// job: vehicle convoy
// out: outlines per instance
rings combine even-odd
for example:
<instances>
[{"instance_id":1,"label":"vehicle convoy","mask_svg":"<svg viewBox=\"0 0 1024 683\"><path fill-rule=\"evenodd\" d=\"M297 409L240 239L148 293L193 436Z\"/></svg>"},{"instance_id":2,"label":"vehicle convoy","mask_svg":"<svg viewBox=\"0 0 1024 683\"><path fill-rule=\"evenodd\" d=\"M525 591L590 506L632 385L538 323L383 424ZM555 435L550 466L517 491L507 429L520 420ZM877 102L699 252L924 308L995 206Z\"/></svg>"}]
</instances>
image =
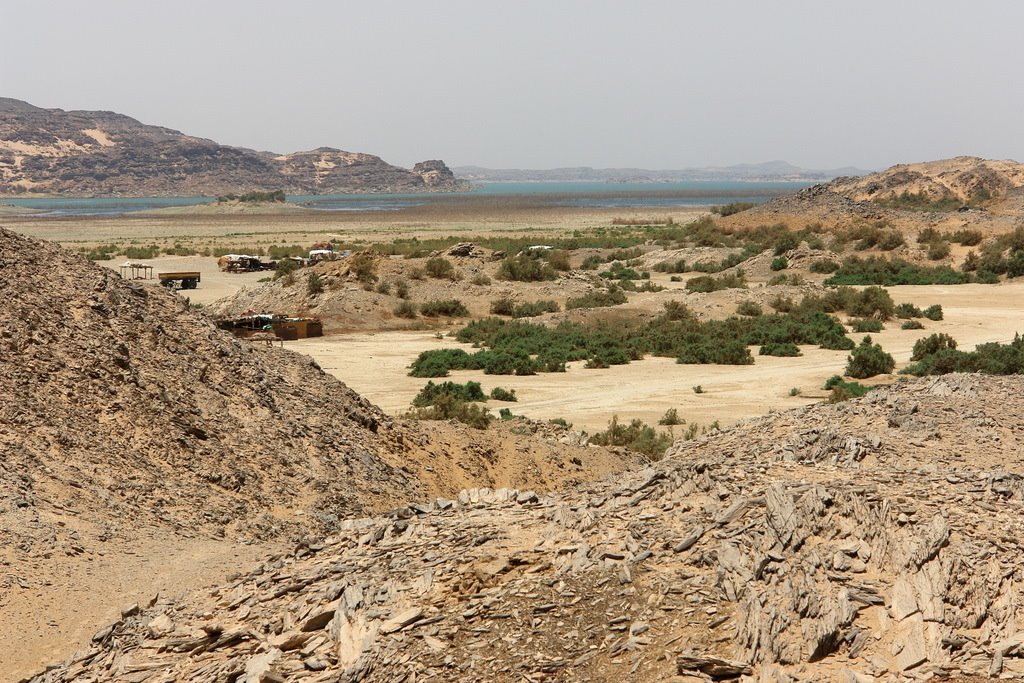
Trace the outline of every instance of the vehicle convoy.
<instances>
[{"instance_id":1,"label":"vehicle convoy","mask_svg":"<svg viewBox=\"0 0 1024 683\"><path fill-rule=\"evenodd\" d=\"M195 289L202 278L200 271L183 271L181 272L173 272L159 273L158 278L161 285L173 289Z\"/></svg>"}]
</instances>

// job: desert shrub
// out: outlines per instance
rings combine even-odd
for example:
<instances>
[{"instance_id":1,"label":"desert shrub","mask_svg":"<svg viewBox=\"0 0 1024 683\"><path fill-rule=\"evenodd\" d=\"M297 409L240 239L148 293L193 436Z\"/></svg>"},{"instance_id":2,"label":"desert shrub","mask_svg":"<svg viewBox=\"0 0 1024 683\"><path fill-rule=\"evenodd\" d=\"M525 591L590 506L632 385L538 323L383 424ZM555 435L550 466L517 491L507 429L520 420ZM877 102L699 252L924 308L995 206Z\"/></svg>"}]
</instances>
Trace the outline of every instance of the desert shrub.
<instances>
[{"instance_id":1,"label":"desert shrub","mask_svg":"<svg viewBox=\"0 0 1024 683\"><path fill-rule=\"evenodd\" d=\"M685 286L687 290L693 292L708 293L729 288L747 288L745 277L741 270L735 274L728 274L717 277L709 276L699 276L688 280Z\"/></svg>"},{"instance_id":2,"label":"desert shrub","mask_svg":"<svg viewBox=\"0 0 1024 683\"><path fill-rule=\"evenodd\" d=\"M503 280L528 282L533 281L554 280L558 276L555 271L547 262L526 254L506 257L501 263L496 276Z\"/></svg>"},{"instance_id":3,"label":"desert shrub","mask_svg":"<svg viewBox=\"0 0 1024 683\"><path fill-rule=\"evenodd\" d=\"M608 427L605 431L596 433L590 437L590 442L598 445L624 447L630 450L646 454L652 458L658 458L662 456L672 442L672 436L664 432L660 433L650 426L637 419L632 420L628 425L620 423L616 414L610 422Z\"/></svg>"},{"instance_id":4,"label":"desert shrub","mask_svg":"<svg viewBox=\"0 0 1024 683\"><path fill-rule=\"evenodd\" d=\"M692 389L695 394L701 394L706 393L702 385L696 385L692 387Z\"/></svg>"},{"instance_id":5,"label":"desert shrub","mask_svg":"<svg viewBox=\"0 0 1024 683\"><path fill-rule=\"evenodd\" d=\"M478 273L472 277L470 281L472 285L482 286L486 286L492 284L491 278L483 273Z\"/></svg>"},{"instance_id":6,"label":"desert shrub","mask_svg":"<svg viewBox=\"0 0 1024 683\"><path fill-rule=\"evenodd\" d=\"M737 306L736 313L739 315L755 317L762 315L763 311L761 306L755 302L750 300L744 300Z\"/></svg>"},{"instance_id":7,"label":"desert shrub","mask_svg":"<svg viewBox=\"0 0 1024 683\"><path fill-rule=\"evenodd\" d=\"M895 309L893 300L885 289L875 286L870 286L859 292L853 291L848 294L848 299L844 307L851 315L864 318L875 317L884 320L891 318Z\"/></svg>"},{"instance_id":8,"label":"desert shrub","mask_svg":"<svg viewBox=\"0 0 1024 683\"><path fill-rule=\"evenodd\" d=\"M860 345L853 350L848 358L845 374L850 377L861 379L872 377L876 375L889 373L895 368L895 362L892 356L884 351L880 345L872 342L870 336L865 336Z\"/></svg>"},{"instance_id":9,"label":"desert shrub","mask_svg":"<svg viewBox=\"0 0 1024 683\"><path fill-rule=\"evenodd\" d=\"M435 299L420 304L420 312L423 316L430 317L437 317L441 316L454 317L465 317L469 315L469 312L465 305L458 299L446 299L446 300Z\"/></svg>"},{"instance_id":10,"label":"desert shrub","mask_svg":"<svg viewBox=\"0 0 1024 683\"><path fill-rule=\"evenodd\" d=\"M293 260L286 260L279 261L273 275L274 281L291 275L300 268L299 263Z\"/></svg>"},{"instance_id":11,"label":"desert shrub","mask_svg":"<svg viewBox=\"0 0 1024 683\"><path fill-rule=\"evenodd\" d=\"M920 321L911 319L909 320L905 320L901 325L901 329L905 330L909 330L924 329L924 325Z\"/></svg>"},{"instance_id":12,"label":"desert shrub","mask_svg":"<svg viewBox=\"0 0 1024 683\"><path fill-rule=\"evenodd\" d=\"M934 304L923 310L922 315L929 320L938 321L943 320L944 315L943 310L940 304Z\"/></svg>"},{"instance_id":13,"label":"desert shrub","mask_svg":"<svg viewBox=\"0 0 1024 683\"><path fill-rule=\"evenodd\" d=\"M919 361L904 369L903 373L919 376L946 374L952 372L978 372L997 375L1020 374L1024 373L1024 339L1018 333L1010 344L991 343L979 344L973 352L963 352L956 349L954 340L945 335L940 339L938 334L919 341L920 349L916 343L914 356L919 357Z\"/></svg>"},{"instance_id":14,"label":"desert shrub","mask_svg":"<svg viewBox=\"0 0 1024 683\"><path fill-rule=\"evenodd\" d=\"M567 271L571 270L569 252L561 249L554 249L549 251L544 255L547 262L554 270L561 271Z\"/></svg>"},{"instance_id":15,"label":"desert shrub","mask_svg":"<svg viewBox=\"0 0 1024 683\"><path fill-rule=\"evenodd\" d=\"M961 270L966 273L977 271L979 266L980 259L975 251L971 250L965 255L965 259L961 266Z\"/></svg>"},{"instance_id":16,"label":"desert shrub","mask_svg":"<svg viewBox=\"0 0 1024 683\"><path fill-rule=\"evenodd\" d=\"M783 254L799 247L801 239L799 233L786 232L775 238L773 253L775 257L782 257ZM775 270L780 270L786 267L785 265L780 268L772 268Z\"/></svg>"},{"instance_id":17,"label":"desert shrub","mask_svg":"<svg viewBox=\"0 0 1024 683\"><path fill-rule=\"evenodd\" d=\"M429 406L417 409L409 415L415 419L430 420L442 420L453 419L478 429L486 429L494 418L490 413L488 409L481 406L477 403L461 401L447 394L442 394Z\"/></svg>"},{"instance_id":18,"label":"desert shrub","mask_svg":"<svg viewBox=\"0 0 1024 683\"><path fill-rule=\"evenodd\" d=\"M472 358L467 352L461 349L434 349L421 352L411 365L409 375L415 377L427 378L446 377L451 369L470 369L472 365Z\"/></svg>"},{"instance_id":19,"label":"desert shrub","mask_svg":"<svg viewBox=\"0 0 1024 683\"><path fill-rule=\"evenodd\" d=\"M655 272L676 273L682 273L687 272L687 263L684 258L674 261L665 261L655 264L652 268Z\"/></svg>"},{"instance_id":20,"label":"desert shrub","mask_svg":"<svg viewBox=\"0 0 1024 683\"><path fill-rule=\"evenodd\" d=\"M772 343L762 345L759 351L759 355L782 357L797 357L801 355L799 347L795 344L788 342Z\"/></svg>"},{"instance_id":21,"label":"desert shrub","mask_svg":"<svg viewBox=\"0 0 1024 683\"><path fill-rule=\"evenodd\" d=\"M680 417L676 408L670 408L665 413L658 421L658 425L671 426L680 425L686 422Z\"/></svg>"},{"instance_id":22,"label":"desert shrub","mask_svg":"<svg viewBox=\"0 0 1024 683\"><path fill-rule=\"evenodd\" d=\"M909 303L901 303L895 307L894 312L897 318L902 319L918 318L923 316L921 309L914 305Z\"/></svg>"},{"instance_id":23,"label":"desert shrub","mask_svg":"<svg viewBox=\"0 0 1024 683\"><path fill-rule=\"evenodd\" d=\"M324 279L316 272L310 272L307 277L306 284L306 291L308 296L315 296L323 292L325 288Z\"/></svg>"},{"instance_id":24,"label":"desert shrub","mask_svg":"<svg viewBox=\"0 0 1024 683\"><path fill-rule=\"evenodd\" d=\"M490 313L496 315L511 316L515 308L515 301L509 297L503 297L490 302Z\"/></svg>"},{"instance_id":25,"label":"desert shrub","mask_svg":"<svg viewBox=\"0 0 1024 683\"><path fill-rule=\"evenodd\" d=\"M407 281L403 279L400 279L395 282L395 295L401 299L408 299L409 295L409 286Z\"/></svg>"},{"instance_id":26,"label":"desert shrub","mask_svg":"<svg viewBox=\"0 0 1024 683\"><path fill-rule=\"evenodd\" d=\"M565 306L566 310L585 308L592 308L612 306L622 304L627 302L627 297L621 288L615 287L609 287L608 289L592 291L580 297L570 298L567 300Z\"/></svg>"},{"instance_id":27,"label":"desert shrub","mask_svg":"<svg viewBox=\"0 0 1024 683\"><path fill-rule=\"evenodd\" d=\"M349 260L349 269L361 283L371 283L376 281L376 260L373 255L367 252L361 252L352 256Z\"/></svg>"},{"instance_id":28,"label":"desert shrub","mask_svg":"<svg viewBox=\"0 0 1024 683\"><path fill-rule=\"evenodd\" d=\"M428 259L424 266L425 273L434 279L443 279L456 280L456 272L453 265L447 258L437 256Z\"/></svg>"},{"instance_id":29,"label":"desert shrub","mask_svg":"<svg viewBox=\"0 0 1024 683\"><path fill-rule=\"evenodd\" d=\"M965 273L956 271L948 266L924 266L910 263L900 259L889 259L872 256L864 259L853 255L844 261L840 268L829 278L825 280L825 285L918 285L941 284L963 284L971 281L970 276Z\"/></svg>"},{"instance_id":30,"label":"desert shrub","mask_svg":"<svg viewBox=\"0 0 1024 683\"><path fill-rule=\"evenodd\" d=\"M670 275L670 282L682 282L683 278L680 276L676 275L672 275L671 277Z\"/></svg>"},{"instance_id":31,"label":"desert shrub","mask_svg":"<svg viewBox=\"0 0 1024 683\"><path fill-rule=\"evenodd\" d=\"M429 380L412 401L413 407L424 407L435 404L439 397L443 395L451 397L459 401L484 401L488 398L483 392L479 382L469 381L464 384L448 381L437 384Z\"/></svg>"},{"instance_id":32,"label":"desert shrub","mask_svg":"<svg viewBox=\"0 0 1024 683\"><path fill-rule=\"evenodd\" d=\"M866 319L862 318L860 319L854 319L849 321L849 324L853 332L858 333L876 333L882 331L883 327L883 323L880 319L868 318Z\"/></svg>"},{"instance_id":33,"label":"desert shrub","mask_svg":"<svg viewBox=\"0 0 1024 683\"><path fill-rule=\"evenodd\" d=\"M376 286L376 292L385 295L390 295L391 291L391 283L382 279Z\"/></svg>"},{"instance_id":34,"label":"desert shrub","mask_svg":"<svg viewBox=\"0 0 1024 683\"><path fill-rule=\"evenodd\" d=\"M809 267L810 272L820 274L828 274L836 272L841 267L840 263L832 259L822 258L824 259L818 259L812 262Z\"/></svg>"},{"instance_id":35,"label":"desert shrub","mask_svg":"<svg viewBox=\"0 0 1024 683\"><path fill-rule=\"evenodd\" d=\"M734 202L725 205L721 205L712 207L712 212L724 217L728 216L753 208L755 205L749 202Z\"/></svg>"},{"instance_id":36,"label":"desert shrub","mask_svg":"<svg viewBox=\"0 0 1024 683\"><path fill-rule=\"evenodd\" d=\"M857 382L848 382L843 380L841 376L835 375L826 382L824 388L830 391L828 403L836 403L863 396L871 389Z\"/></svg>"},{"instance_id":37,"label":"desert shrub","mask_svg":"<svg viewBox=\"0 0 1024 683\"><path fill-rule=\"evenodd\" d=\"M494 400L509 402L517 402L517 397L514 389L512 390L505 389L501 387L494 387L490 393L490 398Z\"/></svg>"},{"instance_id":38,"label":"desert shrub","mask_svg":"<svg viewBox=\"0 0 1024 683\"><path fill-rule=\"evenodd\" d=\"M944 350L955 350L957 347L957 341L951 336L944 333L936 333L916 341L912 350L911 361L919 361L928 356Z\"/></svg>"},{"instance_id":39,"label":"desert shrub","mask_svg":"<svg viewBox=\"0 0 1024 683\"><path fill-rule=\"evenodd\" d=\"M696 318L695 314L685 303L675 300L664 301L663 307L664 311L663 315L665 319L669 321L692 320Z\"/></svg>"},{"instance_id":40,"label":"desert shrub","mask_svg":"<svg viewBox=\"0 0 1024 683\"><path fill-rule=\"evenodd\" d=\"M773 271L779 271L788 268L788 261L785 256L777 256L771 261L770 268Z\"/></svg>"},{"instance_id":41,"label":"desert shrub","mask_svg":"<svg viewBox=\"0 0 1024 683\"><path fill-rule=\"evenodd\" d=\"M797 306L791 297L779 295L777 295L769 302L769 306L779 313L787 313L791 311Z\"/></svg>"},{"instance_id":42,"label":"desert shrub","mask_svg":"<svg viewBox=\"0 0 1024 683\"><path fill-rule=\"evenodd\" d=\"M947 258L950 254L951 251L948 242L937 240L932 242L928 245L927 256L930 260L941 260Z\"/></svg>"},{"instance_id":43,"label":"desert shrub","mask_svg":"<svg viewBox=\"0 0 1024 683\"><path fill-rule=\"evenodd\" d=\"M409 272L409 277L414 280L421 281L426 278L426 272L424 268L419 266L412 268Z\"/></svg>"},{"instance_id":44,"label":"desert shrub","mask_svg":"<svg viewBox=\"0 0 1024 683\"><path fill-rule=\"evenodd\" d=\"M535 317L550 312L557 312L560 310L557 302L550 300L541 300L533 302L525 302L514 307L511 314L515 318Z\"/></svg>"},{"instance_id":45,"label":"desert shrub","mask_svg":"<svg viewBox=\"0 0 1024 683\"><path fill-rule=\"evenodd\" d=\"M417 309L414 303L407 300L403 300L393 308L393 314L397 317L411 319L417 317Z\"/></svg>"},{"instance_id":46,"label":"desert shrub","mask_svg":"<svg viewBox=\"0 0 1024 683\"><path fill-rule=\"evenodd\" d=\"M954 232L948 236L949 240L964 246L976 246L981 243L983 236L980 231L968 229L961 229Z\"/></svg>"},{"instance_id":47,"label":"desert shrub","mask_svg":"<svg viewBox=\"0 0 1024 683\"><path fill-rule=\"evenodd\" d=\"M800 389L796 387L793 387L789 390L788 394L789 396L794 397L798 396L802 393Z\"/></svg>"}]
</instances>

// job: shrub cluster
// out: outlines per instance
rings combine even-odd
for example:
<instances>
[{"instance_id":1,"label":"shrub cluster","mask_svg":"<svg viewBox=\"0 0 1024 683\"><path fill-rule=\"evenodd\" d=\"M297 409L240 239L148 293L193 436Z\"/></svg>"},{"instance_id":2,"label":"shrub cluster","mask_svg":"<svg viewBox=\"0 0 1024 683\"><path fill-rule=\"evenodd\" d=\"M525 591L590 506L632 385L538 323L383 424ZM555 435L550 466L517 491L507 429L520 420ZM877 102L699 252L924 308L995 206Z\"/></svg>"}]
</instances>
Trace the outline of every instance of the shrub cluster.
<instances>
[{"instance_id":1,"label":"shrub cluster","mask_svg":"<svg viewBox=\"0 0 1024 683\"><path fill-rule=\"evenodd\" d=\"M535 317L547 312L557 312L560 310L557 302L550 300L543 300L532 302L525 302L517 305L510 297L503 297L503 298L492 301L490 307L490 314L509 316L515 318Z\"/></svg>"},{"instance_id":2,"label":"shrub cluster","mask_svg":"<svg viewBox=\"0 0 1024 683\"><path fill-rule=\"evenodd\" d=\"M673 440L672 436L666 432L660 432L638 419L633 419L627 425L620 422L616 414L610 422L606 430L590 436L590 442L598 445L623 447L633 451L643 453L654 459L660 458L671 444Z\"/></svg>"},{"instance_id":3,"label":"shrub cluster","mask_svg":"<svg viewBox=\"0 0 1024 683\"><path fill-rule=\"evenodd\" d=\"M865 395L871 389L857 382L846 382L840 375L835 375L827 380L823 388L830 391L829 402L836 403Z\"/></svg>"},{"instance_id":4,"label":"shrub cluster","mask_svg":"<svg viewBox=\"0 0 1024 683\"><path fill-rule=\"evenodd\" d=\"M957 271L947 266L926 266L914 264L900 259L890 259L874 256L862 259L856 255L845 260L840 268L829 278L825 280L825 285L881 285L892 286L899 285L964 284L972 281L971 276L966 273Z\"/></svg>"},{"instance_id":5,"label":"shrub cluster","mask_svg":"<svg viewBox=\"0 0 1024 683\"><path fill-rule=\"evenodd\" d=\"M593 308L613 306L622 304L627 302L627 298L622 288L613 285L606 289L593 291L579 297L568 298L565 305L566 310L586 308Z\"/></svg>"},{"instance_id":6,"label":"shrub cluster","mask_svg":"<svg viewBox=\"0 0 1024 683\"><path fill-rule=\"evenodd\" d=\"M496 276L502 280L527 282L536 281L553 280L557 278L557 272L546 261L529 254L518 254L520 255L507 257L501 262Z\"/></svg>"},{"instance_id":7,"label":"shrub cluster","mask_svg":"<svg viewBox=\"0 0 1024 683\"><path fill-rule=\"evenodd\" d=\"M688 291L703 293L708 293L729 288L746 288L747 285L744 273L740 270L733 274L728 274L717 277L704 275L689 279L685 286Z\"/></svg>"},{"instance_id":8,"label":"shrub cluster","mask_svg":"<svg viewBox=\"0 0 1024 683\"><path fill-rule=\"evenodd\" d=\"M420 304L419 311L423 316L432 317L446 316L449 317L464 317L469 316L469 311L461 301L457 299L451 299L443 300L435 299Z\"/></svg>"},{"instance_id":9,"label":"shrub cluster","mask_svg":"<svg viewBox=\"0 0 1024 683\"><path fill-rule=\"evenodd\" d=\"M995 342L978 345L974 352L964 352L957 349L956 341L947 334L934 334L915 343L911 360L916 362L900 372L917 376L948 374L952 372L981 372L986 374L1001 375L1020 374L1024 373L1024 338L1017 334L1009 345Z\"/></svg>"}]
</instances>

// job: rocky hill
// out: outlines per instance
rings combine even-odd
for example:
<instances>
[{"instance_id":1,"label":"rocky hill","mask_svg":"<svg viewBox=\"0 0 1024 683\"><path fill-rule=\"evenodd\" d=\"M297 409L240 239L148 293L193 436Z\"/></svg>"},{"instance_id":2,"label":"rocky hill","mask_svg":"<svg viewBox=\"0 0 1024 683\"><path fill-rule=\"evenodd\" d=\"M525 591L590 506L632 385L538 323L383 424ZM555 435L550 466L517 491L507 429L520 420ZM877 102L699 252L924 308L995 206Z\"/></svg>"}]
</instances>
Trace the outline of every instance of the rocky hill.
<instances>
[{"instance_id":1,"label":"rocky hill","mask_svg":"<svg viewBox=\"0 0 1024 683\"><path fill-rule=\"evenodd\" d=\"M1024 165L1013 161L996 161L967 156L921 163L897 165L883 171L859 177L843 177L774 199L748 210L723 219L724 223L736 227L748 227L769 222L783 222L795 227L819 222L828 227L838 227L865 220L885 220L894 226L908 232L928 227L952 230L964 228L978 229L986 233L1004 232L1013 228L1017 219L1024 215Z\"/></svg>"},{"instance_id":2,"label":"rocky hill","mask_svg":"<svg viewBox=\"0 0 1024 683\"><path fill-rule=\"evenodd\" d=\"M1020 454L1024 442L1023 379L954 375L900 383L843 404L811 406L752 420L695 442L682 442L658 465L543 497L509 491L467 490L457 500L395 510L391 515L348 522L341 533L307 543L205 593L179 601L160 599L140 611L132 609L95 634L92 645L31 680L35 683L106 680L279 681L622 681L694 683L711 680L808 681L976 680L1024 676L1020 519L1024 510L1024 476Z\"/></svg>"},{"instance_id":3,"label":"rocky hill","mask_svg":"<svg viewBox=\"0 0 1024 683\"><path fill-rule=\"evenodd\" d=\"M289 194L325 194L330 193L452 191L466 188L441 161L425 161L410 170L391 165L376 156L327 148L282 155L226 146L161 127L147 125L114 112L72 111L39 108L17 100L0 97L0 197L28 193L70 196L120 196L219 195L257 190L282 189Z\"/></svg>"},{"instance_id":4,"label":"rocky hill","mask_svg":"<svg viewBox=\"0 0 1024 683\"><path fill-rule=\"evenodd\" d=\"M1004 196L1018 188L1024 187L1024 165L1012 160L988 160L976 157L963 156L950 159L893 166L881 172L854 178L839 178L827 185L831 191L856 201L882 201L898 199L903 194L917 195L932 202L953 199L966 204L973 201L985 201Z\"/></svg>"}]
</instances>

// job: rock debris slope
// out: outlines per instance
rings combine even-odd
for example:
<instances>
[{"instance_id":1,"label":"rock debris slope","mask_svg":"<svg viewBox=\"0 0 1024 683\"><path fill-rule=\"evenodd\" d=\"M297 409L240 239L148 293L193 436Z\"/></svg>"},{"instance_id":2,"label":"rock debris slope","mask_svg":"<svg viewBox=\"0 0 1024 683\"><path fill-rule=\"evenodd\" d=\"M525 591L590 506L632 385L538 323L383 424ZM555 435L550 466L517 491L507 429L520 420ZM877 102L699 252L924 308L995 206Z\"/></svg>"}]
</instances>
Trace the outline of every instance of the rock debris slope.
<instances>
[{"instance_id":1,"label":"rock debris slope","mask_svg":"<svg viewBox=\"0 0 1024 683\"><path fill-rule=\"evenodd\" d=\"M303 356L286 351L260 349L220 331L182 299L158 287L135 284L52 245L0 230L0 288L5 306L0 317L0 355L5 397L0 406L0 443L4 444L0 478L14 511L3 509L3 517L31 515L38 499L56 502L112 520L123 517L188 528L201 524L247 526L259 536L260 512L315 505L327 520L372 508L381 509L421 492L413 477L384 461L383 454L403 450L403 434L389 418Z\"/></svg>"},{"instance_id":2,"label":"rock debris slope","mask_svg":"<svg viewBox=\"0 0 1024 683\"><path fill-rule=\"evenodd\" d=\"M954 375L897 384L844 404L813 406L752 420L695 442L681 442L656 466L547 497L513 490L466 490L455 500L399 508L384 516L347 522L338 534L307 542L216 589L176 603L161 599L97 632L92 645L32 682L69 681L677 681L738 679L770 681L858 681L1024 675L1021 577L1022 483L1020 453L1024 432L1023 379Z\"/></svg>"}]
</instances>

